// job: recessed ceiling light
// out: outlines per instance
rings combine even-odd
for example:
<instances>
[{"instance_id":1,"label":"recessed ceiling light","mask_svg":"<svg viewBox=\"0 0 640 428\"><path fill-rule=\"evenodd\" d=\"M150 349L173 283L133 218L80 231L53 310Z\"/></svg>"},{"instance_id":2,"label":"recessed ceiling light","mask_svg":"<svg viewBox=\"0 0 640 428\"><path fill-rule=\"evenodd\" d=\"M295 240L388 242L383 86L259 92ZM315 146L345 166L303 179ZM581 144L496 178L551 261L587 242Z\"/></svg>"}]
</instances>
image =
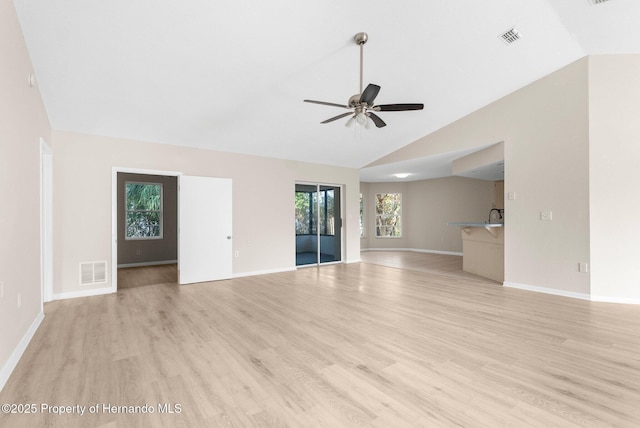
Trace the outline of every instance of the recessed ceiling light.
<instances>
[{"instance_id":1,"label":"recessed ceiling light","mask_svg":"<svg viewBox=\"0 0 640 428\"><path fill-rule=\"evenodd\" d=\"M396 176L394 177L401 178L405 178L409 176L411 174L407 173L397 173L392 175Z\"/></svg>"}]
</instances>

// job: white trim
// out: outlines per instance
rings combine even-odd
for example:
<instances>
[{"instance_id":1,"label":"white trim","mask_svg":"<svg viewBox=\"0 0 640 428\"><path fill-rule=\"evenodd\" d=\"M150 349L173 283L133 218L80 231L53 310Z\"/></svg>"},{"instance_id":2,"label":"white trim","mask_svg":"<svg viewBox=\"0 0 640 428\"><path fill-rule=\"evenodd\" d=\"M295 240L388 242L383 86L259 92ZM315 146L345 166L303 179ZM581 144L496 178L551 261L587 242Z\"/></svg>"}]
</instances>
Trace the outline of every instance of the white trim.
<instances>
[{"instance_id":1,"label":"white trim","mask_svg":"<svg viewBox=\"0 0 640 428\"><path fill-rule=\"evenodd\" d=\"M389 252L398 251L414 252L425 253L437 254L446 255L461 256L464 254L461 252L456 252L436 250L419 249L411 248L363 248L359 251L363 252L366 251L391 251Z\"/></svg>"},{"instance_id":2,"label":"white trim","mask_svg":"<svg viewBox=\"0 0 640 428\"><path fill-rule=\"evenodd\" d=\"M44 312L39 312L29 328L24 335L5 363L0 372L0 391L3 389L11 374L17 365L23 354L36 332L44 318Z\"/></svg>"},{"instance_id":3,"label":"white trim","mask_svg":"<svg viewBox=\"0 0 640 428\"><path fill-rule=\"evenodd\" d=\"M274 269L258 271L249 272L235 273L233 274L232 278L238 278L254 276L270 274L288 272L296 271L298 269L294 268L285 268L281 269ZM318 266L314 264L313 266Z\"/></svg>"},{"instance_id":4,"label":"white trim","mask_svg":"<svg viewBox=\"0 0 640 428\"><path fill-rule=\"evenodd\" d=\"M117 291L112 287L105 287L101 288L98 288L86 290L82 290L70 292L57 293L52 296L54 300L61 300L75 298L95 296L115 293Z\"/></svg>"},{"instance_id":5,"label":"white trim","mask_svg":"<svg viewBox=\"0 0 640 428\"><path fill-rule=\"evenodd\" d=\"M596 296L583 293L579 293L530 285L509 282L505 282L502 284L506 287L519 289L536 292L561 296L596 302L626 304L640 304L640 299L634 298L603 296Z\"/></svg>"},{"instance_id":6,"label":"white trim","mask_svg":"<svg viewBox=\"0 0 640 428\"><path fill-rule=\"evenodd\" d=\"M120 268L138 267L149 266L165 265L172 264L177 264L179 260L167 260L165 261L157 261L145 262L133 263L121 264L116 267Z\"/></svg>"},{"instance_id":7,"label":"white trim","mask_svg":"<svg viewBox=\"0 0 640 428\"><path fill-rule=\"evenodd\" d=\"M44 303L52 300L54 278L53 271L53 162L53 152L51 148L41 136L40 141L40 257L41 279L41 311L44 311Z\"/></svg>"},{"instance_id":8,"label":"white trim","mask_svg":"<svg viewBox=\"0 0 640 428\"><path fill-rule=\"evenodd\" d=\"M541 293L573 298L584 300L592 300L589 294L573 292L564 290L554 289L550 288L517 283L509 282L503 282L503 286L510 288L512 288Z\"/></svg>"},{"instance_id":9,"label":"white trim","mask_svg":"<svg viewBox=\"0 0 640 428\"><path fill-rule=\"evenodd\" d=\"M591 300L595 302L617 303L620 304L631 304L640 305L640 298L631 298L619 297L599 296L595 296L591 295Z\"/></svg>"},{"instance_id":10,"label":"white trim","mask_svg":"<svg viewBox=\"0 0 640 428\"><path fill-rule=\"evenodd\" d=\"M174 176L180 176L184 174L182 172L172 171L153 170L136 168L122 167L112 167L112 234L111 241L112 245L111 258L111 264L112 268L110 293L114 293L117 292L117 271L118 267L117 260L117 226L118 228L117 219L117 173L129 173L151 175ZM75 293L63 293L57 296L71 294ZM73 297L82 297L80 296L70 296ZM108 294L106 293L98 293L101 294Z\"/></svg>"},{"instance_id":11,"label":"white trim","mask_svg":"<svg viewBox=\"0 0 640 428\"><path fill-rule=\"evenodd\" d=\"M348 260L343 263L348 264L361 263L362 261L359 257L358 259Z\"/></svg>"}]
</instances>

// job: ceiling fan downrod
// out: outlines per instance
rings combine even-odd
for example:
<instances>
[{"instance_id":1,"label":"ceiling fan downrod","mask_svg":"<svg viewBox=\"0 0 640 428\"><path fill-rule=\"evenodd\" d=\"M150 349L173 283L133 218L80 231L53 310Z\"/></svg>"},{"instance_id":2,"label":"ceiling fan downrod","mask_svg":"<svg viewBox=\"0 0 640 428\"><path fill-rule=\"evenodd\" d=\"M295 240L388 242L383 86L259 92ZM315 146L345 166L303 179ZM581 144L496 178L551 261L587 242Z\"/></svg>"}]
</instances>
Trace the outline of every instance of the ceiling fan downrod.
<instances>
[{"instance_id":1,"label":"ceiling fan downrod","mask_svg":"<svg viewBox=\"0 0 640 428\"><path fill-rule=\"evenodd\" d=\"M355 42L359 45L360 49L360 63L359 86L359 94L362 94L363 90L363 48L364 44L368 41L368 34L365 32L358 32L354 37Z\"/></svg>"}]
</instances>

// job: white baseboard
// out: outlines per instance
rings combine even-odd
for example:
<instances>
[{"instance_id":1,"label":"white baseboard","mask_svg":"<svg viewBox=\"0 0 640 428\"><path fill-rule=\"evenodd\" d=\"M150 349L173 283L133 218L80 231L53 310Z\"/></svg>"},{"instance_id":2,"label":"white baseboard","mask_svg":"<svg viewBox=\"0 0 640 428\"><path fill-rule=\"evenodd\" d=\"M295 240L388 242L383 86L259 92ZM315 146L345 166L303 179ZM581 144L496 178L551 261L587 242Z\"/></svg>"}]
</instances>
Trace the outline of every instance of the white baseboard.
<instances>
[{"instance_id":1,"label":"white baseboard","mask_svg":"<svg viewBox=\"0 0 640 428\"><path fill-rule=\"evenodd\" d=\"M589 294L573 292L569 291L561 290L550 288L518 283L508 282L506 281L502 283L505 287L518 289L560 296L574 298L584 300L592 300Z\"/></svg>"},{"instance_id":2,"label":"white baseboard","mask_svg":"<svg viewBox=\"0 0 640 428\"><path fill-rule=\"evenodd\" d=\"M344 262L347 264L360 263L361 261L361 259L359 258L358 259L348 260Z\"/></svg>"},{"instance_id":3,"label":"white baseboard","mask_svg":"<svg viewBox=\"0 0 640 428\"><path fill-rule=\"evenodd\" d=\"M595 296L591 295L591 300L595 302L617 303L622 304L629 304L640 305L640 299L636 298L613 297L605 296Z\"/></svg>"},{"instance_id":4,"label":"white baseboard","mask_svg":"<svg viewBox=\"0 0 640 428\"><path fill-rule=\"evenodd\" d=\"M462 256L464 254L461 252L456 252L436 250L421 249L409 248L367 248L365 249L361 249L361 251L390 251L390 252L394 251L413 252L426 253L446 255Z\"/></svg>"},{"instance_id":5,"label":"white baseboard","mask_svg":"<svg viewBox=\"0 0 640 428\"><path fill-rule=\"evenodd\" d=\"M520 289L530 291L567 297L597 302L627 304L640 304L640 299L634 298L615 297L607 296L596 296L584 293L580 293L529 285L509 282L505 282L502 284L506 287Z\"/></svg>"},{"instance_id":6,"label":"white baseboard","mask_svg":"<svg viewBox=\"0 0 640 428\"><path fill-rule=\"evenodd\" d=\"M0 392L3 389L11 374L17 365L20 359L44 318L44 312L39 312L29 328L20 341L0 371Z\"/></svg>"},{"instance_id":7,"label":"white baseboard","mask_svg":"<svg viewBox=\"0 0 640 428\"><path fill-rule=\"evenodd\" d=\"M138 267L147 266L155 266L159 265L176 264L178 263L178 260L168 260L164 261L158 261L146 262L134 263L118 264L117 267L120 268Z\"/></svg>"},{"instance_id":8,"label":"white baseboard","mask_svg":"<svg viewBox=\"0 0 640 428\"><path fill-rule=\"evenodd\" d=\"M53 294L52 300L61 300L65 299L85 297L101 295L114 293L117 291L114 287L106 287L94 289L83 290Z\"/></svg>"}]
</instances>

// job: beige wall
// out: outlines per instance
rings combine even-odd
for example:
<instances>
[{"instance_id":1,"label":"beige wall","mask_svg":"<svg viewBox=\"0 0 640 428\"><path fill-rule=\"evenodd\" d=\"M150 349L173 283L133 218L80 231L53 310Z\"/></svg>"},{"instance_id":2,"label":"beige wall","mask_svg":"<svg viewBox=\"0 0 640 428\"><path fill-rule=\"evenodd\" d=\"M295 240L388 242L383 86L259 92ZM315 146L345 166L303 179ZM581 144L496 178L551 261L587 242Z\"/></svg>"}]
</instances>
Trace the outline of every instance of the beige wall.
<instances>
[{"instance_id":1,"label":"beige wall","mask_svg":"<svg viewBox=\"0 0 640 428\"><path fill-rule=\"evenodd\" d=\"M638 222L640 218L640 199L637 188L640 182L640 55L607 55L589 57L590 141L590 212L591 283L593 296L598 299L640 302L640 275L637 268L640 233Z\"/></svg>"},{"instance_id":2,"label":"beige wall","mask_svg":"<svg viewBox=\"0 0 640 428\"><path fill-rule=\"evenodd\" d=\"M578 272L578 262L589 261L589 173L588 108L588 60L584 58L553 73L375 162L375 165L502 142L505 148L505 192L515 192L517 199L505 201L505 281L513 285L554 290L560 293L588 296L590 292L589 274ZM541 210L550 210L553 214L553 221L540 221Z\"/></svg>"},{"instance_id":3,"label":"beige wall","mask_svg":"<svg viewBox=\"0 0 640 428\"><path fill-rule=\"evenodd\" d=\"M500 142L457 159L452 161L451 169L453 175L461 175L478 168L504 160L504 143Z\"/></svg>"},{"instance_id":4,"label":"beige wall","mask_svg":"<svg viewBox=\"0 0 640 428\"><path fill-rule=\"evenodd\" d=\"M291 269L295 268L294 192L296 180L344 185L344 215L346 251L342 260L359 261L359 235L358 212L359 179L357 169L344 168L166 145L54 131L53 136L55 147L54 166L55 220L54 262L56 286L55 295L88 291L78 284L78 266L80 262L107 260L111 270L111 244L112 222L111 213L112 171L114 167L180 172L186 175L232 178L233 182L233 234L234 251L239 251L239 257L234 259L233 274L239 275ZM94 288L105 288L101 285Z\"/></svg>"},{"instance_id":5,"label":"beige wall","mask_svg":"<svg viewBox=\"0 0 640 428\"><path fill-rule=\"evenodd\" d=\"M0 134L0 196L4 209L0 210L0 279L3 289L3 296L0 300L0 377L0 388L11 369L11 357L41 312L40 224L40 137L50 142L50 128L39 90L28 85L28 75L33 71L12 1L0 0ZM18 295L22 306L18 309Z\"/></svg>"},{"instance_id":6,"label":"beige wall","mask_svg":"<svg viewBox=\"0 0 640 428\"><path fill-rule=\"evenodd\" d=\"M494 182L460 177L449 177L444 178L406 182L361 183L360 187L365 198L366 210L365 220L366 230L366 238L360 241L363 249L405 249L452 253L462 253L462 242L459 228L448 226L447 222L468 221L487 221L493 201ZM402 193L402 220L403 234L402 238L375 238L375 193Z\"/></svg>"},{"instance_id":7,"label":"beige wall","mask_svg":"<svg viewBox=\"0 0 640 428\"><path fill-rule=\"evenodd\" d=\"M493 182L489 181L459 177L444 178L411 182L408 187L409 193L411 214L405 223L408 233L408 248L423 250L462 253L462 241L460 227L447 226L447 222L481 222L489 219L489 213L493 205L494 189Z\"/></svg>"}]
</instances>

